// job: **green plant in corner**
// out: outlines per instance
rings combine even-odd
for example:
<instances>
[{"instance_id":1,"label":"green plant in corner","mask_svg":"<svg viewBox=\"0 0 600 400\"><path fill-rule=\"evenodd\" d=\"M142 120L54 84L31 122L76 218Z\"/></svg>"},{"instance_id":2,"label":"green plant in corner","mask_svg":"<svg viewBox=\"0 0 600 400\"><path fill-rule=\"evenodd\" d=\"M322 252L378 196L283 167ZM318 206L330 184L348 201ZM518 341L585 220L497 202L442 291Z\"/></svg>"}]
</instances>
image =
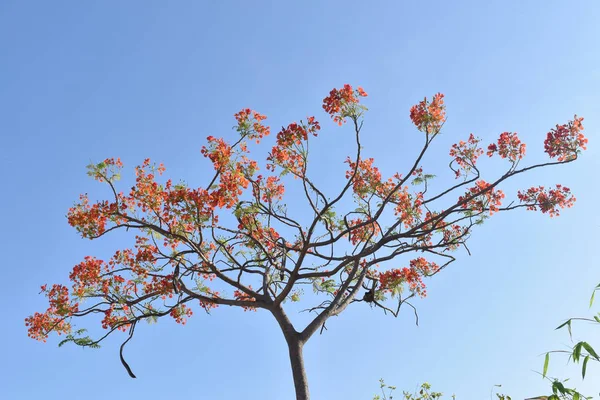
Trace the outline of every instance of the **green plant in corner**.
<instances>
[{"instance_id":1,"label":"green plant in corner","mask_svg":"<svg viewBox=\"0 0 600 400\"><path fill-rule=\"evenodd\" d=\"M568 399L570 400L589 399L592 397L586 397L573 388L566 387L565 384L568 380L561 380L554 378L549 378L547 375L551 353L564 353L569 354L568 360L581 365L581 369L582 379L585 379L587 368L589 361L596 362L600 362L600 357L594 348L586 341L579 341L570 348L566 350L555 350L546 353L542 373L543 378L548 379L552 382L552 394L547 397L550 400ZM600 311L591 318L570 318L556 328L557 330L567 327L571 341L573 340L572 331L572 325L573 321L584 321L589 322L595 325L600 325ZM594 289L589 303L590 309L593 305L596 291L600 290L600 283Z\"/></svg>"}]
</instances>

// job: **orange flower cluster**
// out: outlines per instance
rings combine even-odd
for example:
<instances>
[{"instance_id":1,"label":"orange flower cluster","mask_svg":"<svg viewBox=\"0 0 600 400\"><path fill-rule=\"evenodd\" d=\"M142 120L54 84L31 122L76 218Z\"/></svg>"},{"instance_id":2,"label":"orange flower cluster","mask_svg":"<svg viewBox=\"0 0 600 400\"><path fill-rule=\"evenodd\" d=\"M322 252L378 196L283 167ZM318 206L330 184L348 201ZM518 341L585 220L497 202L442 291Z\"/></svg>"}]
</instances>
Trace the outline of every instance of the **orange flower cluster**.
<instances>
[{"instance_id":1,"label":"orange flower cluster","mask_svg":"<svg viewBox=\"0 0 600 400\"><path fill-rule=\"evenodd\" d=\"M418 271L423 275L427 275L435 273L439 270L439 266L434 262L430 262L426 260L426 259L422 257L417 258L410 261L410 267Z\"/></svg>"},{"instance_id":2,"label":"orange flower cluster","mask_svg":"<svg viewBox=\"0 0 600 400\"><path fill-rule=\"evenodd\" d=\"M423 195L420 191L414 195L410 194L408 190L408 186L404 186L401 190L396 192L393 199L397 205L394 209L395 215L399 215L402 222L407 229L414 225L418 218L420 218L422 211L421 207L423 202Z\"/></svg>"},{"instance_id":3,"label":"orange flower cluster","mask_svg":"<svg viewBox=\"0 0 600 400\"><path fill-rule=\"evenodd\" d=\"M488 146L487 156L492 157L497 151L501 158L507 158L514 163L518 160L522 159L525 155L526 148L526 144L521 142L516 133L508 132L503 132L498 139L497 144L493 143Z\"/></svg>"},{"instance_id":4,"label":"orange flower cluster","mask_svg":"<svg viewBox=\"0 0 600 400\"><path fill-rule=\"evenodd\" d=\"M60 334L71 332L71 326L65 319L71 316L78 311L78 303L72 303L69 297L68 288L62 285L54 284L49 291L45 285L40 288L45 293L49 300L49 308L43 313L36 313L32 316L26 318L25 322L28 329L28 336L34 339L46 342L47 336L50 331L54 331Z\"/></svg>"},{"instance_id":5,"label":"orange flower cluster","mask_svg":"<svg viewBox=\"0 0 600 400\"><path fill-rule=\"evenodd\" d=\"M583 117L578 118L575 114L573 121L570 121L566 124L558 125L549 132L544 143L546 153L552 158L558 157L558 161L568 161L576 158L578 153L582 150L586 150L586 146L588 139L580 132L584 130L582 123Z\"/></svg>"},{"instance_id":6,"label":"orange flower cluster","mask_svg":"<svg viewBox=\"0 0 600 400\"><path fill-rule=\"evenodd\" d=\"M276 248L276 243L280 236L278 232L272 227L265 228L261 222L256 218L256 214L250 213L245 213L239 217L239 222L238 229L242 230L254 241L249 241L245 244L250 247L254 247L260 244L263 248L272 253ZM241 238L245 238L242 234Z\"/></svg>"},{"instance_id":7,"label":"orange flower cluster","mask_svg":"<svg viewBox=\"0 0 600 400\"><path fill-rule=\"evenodd\" d=\"M488 210L490 215L498 211L503 199L505 196L503 192L494 188L487 190L491 185L483 180L480 180L475 183L475 186L469 189L464 196L460 196L458 201L460 203L473 195L476 196L460 205L464 209L470 209L477 212Z\"/></svg>"},{"instance_id":8,"label":"orange flower cluster","mask_svg":"<svg viewBox=\"0 0 600 400\"><path fill-rule=\"evenodd\" d=\"M100 236L105 232L108 219L112 215L117 211L117 204L106 201L100 201L90 206L87 194L82 194L80 197L80 202L74 206L70 208L67 215L68 223L75 228L81 233L83 237L91 238Z\"/></svg>"},{"instance_id":9,"label":"orange flower cluster","mask_svg":"<svg viewBox=\"0 0 600 400\"><path fill-rule=\"evenodd\" d=\"M210 194L210 204L214 209L215 207L222 208L224 207L231 208L237 204L239 197L248 186L249 182L244 173L243 168L239 163L234 170L229 170L221 173L220 177L219 188Z\"/></svg>"},{"instance_id":10,"label":"orange flower cluster","mask_svg":"<svg viewBox=\"0 0 600 400\"><path fill-rule=\"evenodd\" d=\"M358 218L356 219L352 219L349 224L350 230L350 241L353 245L375 239L381 232L380 228L378 224L374 222L369 223L363 226L358 227L356 226L366 222L362 219Z\"/></svg>"},{"instance_id":11,"label":"orange flower cluster","mask_svg":"<svg viewBox=\"0 0 600 400\"><path fill-rule=\"evenodd\" d=\"M191 317L193 315L193 311L184 304L180 304L180 305L173 308L171 310L169 314L171 317L175 319L176 323L181 323L179 324L185 325L187 321L187 318Z\"/></svg>"},{"instance_id":12,"label":"orange flower cluster","mask_svg":"<svg viewBox=\"0 0 600 400\"><path fill-rule=\"evenodd\" d=\"M247 137L256 141L257 145L261 139L270 134L270 128L260 123L267 118L267 117L259 113L248 108L238 111L234 116L238 123L237 130L243 137Z\"/></svg>"},{"instance_id":13,"label":"orange flower cluster","mask_svg":"<svg viewBox=\"0 0 600 400\"><path fill-rule=\"evenodd\" d=\"M476 137L471 133L467 142L461 140L458 144L453 144L450 151L450 155L460 167L455 172L457 179L463 174L467 174L474 167L479 156L483 155L483 150L478 146L480 139Z\"/></svg>"},{"instance_id":14,"label":"orange flower cluster","mask_svg":"<svg viewBox=\"0 0 600 400\"><path fill-rule=\"evenodd\" d=\"M239 290L235 290L233 294L235 299L239 301L243 301L254 302L257 300L255 298L250 296L244 292ZM246 311L257 311L256 307L248 306L242 306L243 310ZM250 284L249 288L252 289L252 287Z\"/></svg>"},{"instance_id":15,"label":"orange flower cluster","mask_svg":"<svg viewBox=\"0 0 600 400\"><path fill-rule=\"evenodd\" d=\"M226 167L229 163L232 155L232 148L221 138L216 138L212 136L207 137L208 144L208 148L205 146L202 147L201 152L204 156L209 158L213 162L215 171L220 171Z\"/></svg>"},{"instance_id":16,"label":"orange flower cluster","mask_svg":"<svg viewBox=\"0 0 600 400\"><path fill-rule=\"evenodd\" d=\"M348 164L350 169L345 173L346 179L352 178L355 168L357 172L352 183L354 193L364 199L369 195L380 190L381 184L381 173L377 167L373 166L374 158L362 159L358 160L358 169L355 162L348 157L345 162Z\"/></svg>"},{"instance_id":17,"label":"orange flower cluster","mask_svg":"<svg viewBox=\"0 0 600 400\"><path fill-rule=\"evenodd\" d=\"M151 164L150 159L145 159L143 163L135 168L136 180L136 184L131 189L128 199L123 199L123 201L131 207L138 207L142 212L153 211L157 211L164 199L164 190L155 180L154 168ZM160 176L164 171L164 167L162 163L156 171Z\"/></svg>"},{"instance_id":18,"label":"orange flower cluster","mask_svg":"<svg viewBox=\"0 0 600 400\"><path fill-rule=\"evenodd\" d=\"M346 122L345 118L355 116L355 105L359 103L359 97L367 97L367 93L359 86L355 91L350 84L345 84L343 88L339 89L332 89L327 97L323 101L323 108L339 126Z\"/></svg>"},{"instance_id":19,"label":"orange flower cluster","mask_svg":"<svg viewBox=\"0 0 600 400\"><path fill-rule=\"evenodd\" d=\"M301 153L298 148L304 141L308 140L308 134L312 133L315 137L320 129L320 125L313 117L309 117L307 125L302 125L294 122L288 125L288 127L282 129L277 135L276 145L272 149L267 159L271 163L267 165L267 170L275 171L275 166L279 166L297 176L302 176L304 168L304 157Z\"/></svg>"},{"instance_id":20,"label":"orange flower cluster","mask_svg":"<svg viewBox=\"0 0 600 400\"><path fill-rule=\"evenodd\" d=\"M528 204L526 209L536 211L538 206L542 213L548 213L552 217L561 215L559 208L569 208L573 206L576 200L569 188L557 184L555 189L546 190L543 186L529 188L526 192L519 191L517 196L521 202Z\"/></svg>"},{"instance_id":21,"label":"orange flower cluster","mask_svg":"<svg viewBox=\"0 0 600 400\"><path fill-rule=\"evenodd\" d=\"M426 285L423 283L422 276L437 271L439 268L436 263L430 262L421 257L410 261L410 267L406 267L401 269L393 269L380 273L379 274L379 278L380 290L391 293L399 289L404 283L408 284L410 291L422 297L426 297Z\"/></svg>"},{"instance_id":22,"label":"orange flower cluster","mask_svg":"<svg viewBox=\"0 0 600 400\"><path fill-rule=\"evenodd\" d=\"M274 176L270 176L264 181L262 175L258 175L254 186L255 192L255 196L260 197L263 202L268 203L282 199L285 192L285 188L283 184L279 178Z\"/></svg>"},{"instance_id":23,"label":"orange flower cluster","mask_svg":"<svg viewBox=\"0 0 600 400\"><path fill-rule=\"evenodd\" d=\"M39 341L46 342L49 332L53 331L59 335L71 333L71 325L64 320L63 318L55 316L47 312L41 313L36 312L33 316L27 317L25 320L25 324L28 329L28 336Z\"/></svg>"},{"instance_id":24,"label":"orange flower cluster","mask_svg":"<svg viewBox=\"0 0 600 400\"><path fill-rule=\"evenodd\" d=\"M459 240L461 239L466 240L465 236L469 230L467 228L456 224L453 225L447 226L443 229L443 242L445 245L446 250L452 251L457 249L460 245Z\"/></svg>"},{"instance_id":25,"label":"orange flower cluster","mask_svg":"<svg viewBox=\"0 0 600 400\"><path fill-rule=\"evenodd\" d=\"M445 109L444 100L443 102L444 95L438 92L429 103L427 98L412 107L410 111L410 117L414 125L421 131L430 134L437 134L440 130L446 119Z\"/></svg>"},{"instance_id":26,"label":"orange flower cluster","mask_svg":"<svg viewBox=\"0 0 600 400\"><path fill-rule=\"evenodd\" d=\"M219 306L218 304L213 302L205 301L200 300L199 303L200 307L201 307L208 313L211 309L215 309ZM215 298L219 298L219 291L215 291L211 293L214 299Z\"/></svg>"},{"instance_id":27,"label":"orange flower cluster","mask_svg":"<svg viewBox=\"0 0 600 400\"><path fill-rule=\"evenodd\" d=\"M103 261L89 256L85 256L84 261L75 266L68 278L73 282L73 294L78 297L83 297L86 291L97 286L102 284L103 280L101 276L103 266L105 266Z\"/></svg>"},{"instance_id":28,"label":"orange flower cluster","mask_svg":"<svg viewBox=\"0 0 600 400\"><path fill-rule=\"evenodd\" d=\"M129 328L129 324L124 323L128 320L126 316L113 314L115 311L115 304L111 304L109 308L104 313L104 317L101 323L103 329L111 329L118 325L117 329L124 332Z\"/></svg>"},{"instance_id":29,"label":"orange flower cluster","mask_svg":"<svg viewBox=\"0 0 600 400\"><path fill-rule=\"evenodd\" d=\"M173 289L173 274L169 274L165 276L159 276L153 275L149 281L142 282L143 289L145 293L152 293L157 295L161 295L164 300L167 296L172 297Z\"/></svg>"}]
</instances>

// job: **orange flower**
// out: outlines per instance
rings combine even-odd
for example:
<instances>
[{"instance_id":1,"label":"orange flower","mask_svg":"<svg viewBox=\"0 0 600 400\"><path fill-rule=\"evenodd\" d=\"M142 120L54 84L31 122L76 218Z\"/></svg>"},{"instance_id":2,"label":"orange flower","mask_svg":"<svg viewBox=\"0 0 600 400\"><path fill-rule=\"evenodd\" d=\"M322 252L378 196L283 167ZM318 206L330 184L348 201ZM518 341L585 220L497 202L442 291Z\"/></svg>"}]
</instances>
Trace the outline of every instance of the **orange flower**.
<instances>
[{"instance_id":1,"label":"orange flower","mask_svg":"<svg viewBox=\"0 0 600 400\"><path fill-rule=\"evenodd\" d=\"M430 134L437 134L441 128L446 119L445 109L444 100L443 102L444 95L438 92L429 103L427 98L412 107L410 111L410 117L415 126L421 131Z\"/></svg>"}]
</instances>

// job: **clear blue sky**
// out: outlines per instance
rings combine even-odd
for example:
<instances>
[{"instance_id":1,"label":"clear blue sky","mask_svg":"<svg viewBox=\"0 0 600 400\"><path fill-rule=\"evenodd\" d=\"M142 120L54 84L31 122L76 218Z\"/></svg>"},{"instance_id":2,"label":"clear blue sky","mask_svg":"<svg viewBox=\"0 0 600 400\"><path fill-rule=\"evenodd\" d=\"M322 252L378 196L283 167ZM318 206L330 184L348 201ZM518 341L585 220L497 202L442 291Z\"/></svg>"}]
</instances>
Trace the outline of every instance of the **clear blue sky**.
<instances>
[{"instance_id":1,"label":"clear blue sky","mask_svg":"<svg viewBox=\"0 0 600 400\"><path fill-rule=\"evenodd\" d=\"M129 379L118 359L118 340L109 341L98 351L67 346L57 349L55 336L46 345L27 338L23 318L46 307L45 299L37 294L41 283L65 282L72 266L89 254L106 257L122 245L115 240L84 241L66 224L65 213L82 191L103 196L104 188L87 178L84 167L91 161L119 155L130 168L147 157L166 163L169 175L196 183L210 167L199 153L207 135L232 137L233 113L246 106L267 114L274 128L314 113L325 126L313 155L323 183L342 179L350 131L327 122L319 104L331 88L347 83L361 85L370 93L364 133L365 153L376 158L386 174L405 168L416 150L418 133L410 125L407 112L412 104L439 91L446 93L449 121L428 160L434 168L447 162L449 145L474 133L491 142L502 131L517 131L528 145L529 161L542 160L545 132L576 114L583 115L590 148L577 163L530 175L505 188L507 192L534 184L564 183L574 191L579 202L557 219L526 212L499 215L476 231L470 243L472 257L460 252L458 262L428 282L429 298L417 302L422 324L416 328L409 311L394 320L359 304L329 323L327 333L312 338L305 350L313 399L371 399L381 378L408 390L427 379L436 389L466 400L488 398L492 385L499 384L516 399L545 393L547 386L532 370L541 370L543 352L568 343L567 334L552 331L567 316L585 314L590 290L600 279L597 257L599 155L596 134L600 127L600 5L594 1L435 1L421 2L377 1L232 2L226 1L5 1L0 2L0 115L3 228L0 232L3 263L0 393L6 399L160 399L169 398L282 400L294 397L286 345L271 315L223 308L208 316L198 311L185 328L167 320L139 329L126 354L139 379ZM579 379L577 370L556 360L550 371ZM590 379L582 388L597 395L600 379ZM598 331L589 331L589 342L600 346ZM452 181L452 176L439 169L439 180ZM489 163L489 172L498 173L498 164ZM597 377L600 370L596 365L588 373Z\"/></svg>"}]
</instances>

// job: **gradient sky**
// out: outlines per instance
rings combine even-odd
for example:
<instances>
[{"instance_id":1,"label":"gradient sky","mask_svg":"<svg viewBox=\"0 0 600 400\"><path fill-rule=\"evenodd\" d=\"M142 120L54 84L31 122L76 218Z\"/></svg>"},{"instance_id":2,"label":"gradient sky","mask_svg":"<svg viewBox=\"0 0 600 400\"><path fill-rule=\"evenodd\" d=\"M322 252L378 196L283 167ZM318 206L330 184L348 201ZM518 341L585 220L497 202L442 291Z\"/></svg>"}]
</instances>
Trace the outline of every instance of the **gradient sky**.
<instances>
[{"instance_id":1,"label":"gradient sky","mask_svg":"<svg viewBox=\"0 0 600 400\"><path fill-rule=\"evenodd\" d=\"M121 157L129 171L146 157L166 163L168 176L200 184L211 167L199 153L207 135L233 137L233 113L246 106L267 114L273 128L315 114L324 127L313 149L313 170L325 186L342 180L351 132L328 121L319 105L330 89L348 83L363 86L369 93L364 134L365 154L375 157L385 176L407 168L421 139L408 118L409 106L439 91L445 93L449 122L425 162L441 185L455 182L443 166L449 161L448 147L472 132L491 143L502 131L517 131L528 146L528 163L543 160L543 139L550 128L577 115L583 116L590 148L576 163L527 175L504 187L507 193L536 184L564 183L577 194L577 205L556 219L526 211L498 215L476 230L470 242L471 256L459 251L459 261L428 282L428 298L417 301L421 325L417 327L408 309L396 320L360 303L329 322L325 334L313 337L304 350L313 399L370 400L377 391L379 378L409 391L428 380L435 389L465 399L488 399L494 383L516 399L547 393L548 386L534 371L542 370L543 352L569 344L567 333L552 330L568 316L588 315L587 300L600 275L595 251L600 221L597 213L599 158L596 135L600 127L600 5L595 1L430 1L426 2L366 1L27 1L0 1L0 117L3 225L0 241L4 256L2 301L4 320L1 333L0 397L8 399L168 399L293 399L293 387L284 339L271 315L222 307L209 316L198 311L184 328L165 318L155 325L141 326L125 354L138 379L130 380L118 359L119 336L97 350L58 346L54 336L45 345L27 338L24 317L48 307L44 297L37 294L42 283L66 283L69 271L87 254L106 257L123 245L114 238L91 242L80 238L66 223L65 214L81 192L107 197L106 189L86 176L85 165L111 156ZM569 378L590 395L600 392L599 366L589 366L589 380L581 385L578 370L557 357L551 365L550 374ZM600 346L599 331L576 327L592 345ZM500 172L501 163L488 162L489 177Z\"/></svg>"}]
</instances>

